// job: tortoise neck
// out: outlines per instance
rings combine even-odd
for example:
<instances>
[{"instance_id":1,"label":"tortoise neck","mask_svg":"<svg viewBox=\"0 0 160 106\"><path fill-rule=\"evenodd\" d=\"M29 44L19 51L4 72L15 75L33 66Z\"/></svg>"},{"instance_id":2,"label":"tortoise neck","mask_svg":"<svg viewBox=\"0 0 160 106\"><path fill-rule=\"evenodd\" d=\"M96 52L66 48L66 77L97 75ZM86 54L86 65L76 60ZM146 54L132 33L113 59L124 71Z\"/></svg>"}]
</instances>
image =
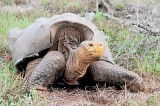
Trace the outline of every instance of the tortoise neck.
<instances>
[{"instance_id":1,"label":"tortoise neck","mask_svg":"<svg viewBox=\"0 0 160 106\"><path fill-rule=\"evenodd\" d=\"M83 49L79 48L78 47L76 50L75 49L72 56L74 57L72 57L75 64L76 62L76 67L81 68L78 70L86 70L91 63L95 61L96 61L96 59L92 57L92 55L88 53L86 53L88 52Z\"/></svg>"},{"instance_id":2,"label":"tortoise neck","mask_svg":"<svg viewBox=\"0 0 160 106\"><path fill-rule=\"evenodd\" d=\"M71 82L71 83L76 81L85 75L86 72L89 65L94 61L96 61L96 58L93 58L93 55L92 55L84 49L81 47L79 47L75 49L71 52L67 61L66 68L64 75L65 79L70 82Z\"/></svg>"}]
</instances>

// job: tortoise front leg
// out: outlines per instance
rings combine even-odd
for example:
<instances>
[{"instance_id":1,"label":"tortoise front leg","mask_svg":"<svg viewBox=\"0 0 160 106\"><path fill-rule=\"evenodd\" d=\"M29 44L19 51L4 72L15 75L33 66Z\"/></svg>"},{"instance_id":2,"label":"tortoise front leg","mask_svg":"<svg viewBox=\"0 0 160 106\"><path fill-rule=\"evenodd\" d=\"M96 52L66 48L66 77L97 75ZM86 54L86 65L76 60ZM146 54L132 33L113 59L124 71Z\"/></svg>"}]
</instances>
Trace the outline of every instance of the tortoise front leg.
<instances>
[{"instance_id":1,"label":"tortoise front leg","mask_svg":"<svg viewBox=\"0 0 160 106\"><path fill-rule=\"evenodd\" d=\"M111 64L111 63L104 61L99 61L92 63L89 67L89 72L90 72L92 76L94 81L97 82L104 82L109 85L126 85L127 88L131 91L136 92L140 90L142 85L142 81L138 74L135 73L131 71L129 71L125 69L120 67L121 66Z\"/></svg>"},{"instance_id":2,"label":"tortoise front leg","mask_svg":"<svg viewBox=\"0 0 160 106\"><path fill-rule=\"evenodd\" d=\"M65 63L66 65L65 59L62 53L61 53L57 51L52 51L46 54L46 55L34 69L32 68L33 69L30 73L28 80L28 84L30 88L38 89L43 90L47 89L48 86L56 81L63 73L65 68ZM27 67L29 67L28 65Z\"/></svg>"}]
</instances>

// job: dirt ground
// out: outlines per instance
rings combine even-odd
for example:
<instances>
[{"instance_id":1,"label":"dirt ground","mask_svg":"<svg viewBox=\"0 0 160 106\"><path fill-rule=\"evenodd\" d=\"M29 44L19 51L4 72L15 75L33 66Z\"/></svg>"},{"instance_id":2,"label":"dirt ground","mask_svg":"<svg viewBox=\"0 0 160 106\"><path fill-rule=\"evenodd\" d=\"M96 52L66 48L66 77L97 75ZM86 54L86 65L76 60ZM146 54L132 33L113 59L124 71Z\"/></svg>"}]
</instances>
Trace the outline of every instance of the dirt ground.
<instances>
[{"instance_id":1,"label":"dirt ground","mask_svg":"<svg viewBox=\"0 0 160 106\"><path fill-rule=\"evenodd\" d=\"M49 101L49 106L56 106L54 105L61 106L63 105L68 106L150 106L159 106L160 104L160 99L159 101L160 95L160 86L159 81L160 83L160 78L151 76L144 76L143 79L144 79L144 83L146 87L146 90L142 92L134 93L129 92L131 91L123 90L118 90L114 87L103 87L99 88L95 86L96 87L87 87L84 89L76 88L72 89L66 88L53 88L53 91L51 92L47 92L47 93L43 91L41 96L43 96L45 95L50 102Z\"/></svg>"}]
</instances>

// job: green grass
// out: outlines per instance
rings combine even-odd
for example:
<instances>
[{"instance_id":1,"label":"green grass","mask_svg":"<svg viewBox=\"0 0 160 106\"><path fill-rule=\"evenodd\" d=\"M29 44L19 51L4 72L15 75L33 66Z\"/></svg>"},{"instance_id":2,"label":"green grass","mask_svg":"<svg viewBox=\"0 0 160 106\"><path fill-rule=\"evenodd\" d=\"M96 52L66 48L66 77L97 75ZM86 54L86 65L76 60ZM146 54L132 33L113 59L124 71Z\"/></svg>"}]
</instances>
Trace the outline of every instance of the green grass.
<instances>
[{"instance_id":1,"label":"green grass","mask_svg":"<svg viewBox=\"0 0 160 106\"><path fill-rule=\"evenodd\" d=\"M31 89L30 94L28 94L25 86L24 85L24 81L19 79L19 76L17 76L17 71L12 63L10 63L6 64L5 62L0 60L0 97L1 95L0 102L0 106L7 106L5 105L12 106L20 106L24 105L28 106L36 103L37 105L38 106L46 105L47 101L46 99L46 101L43 99L37 96L36 91L32 91ZM0 12L0 42L0 59L2 59L1 56L2 53L8 52L7 41L8 30L11 28L18 27L22 29L26 28L26 27L32 23L33 23L34 19L29 17L23 16L22 15L17 17L16 15L8 11L2 11L4 12Z\"/></svg>"},{"instance_id":2,"label":"green grass","mask_svg":"<svg viewBox=\"0 0 160 106\"><path fill-rule=\"evenodd\" d=\"M1 26L0 31L0 36L6 37L8 33L8 30L15 27L20 27L18 28L24 29L25 28L33 22L33 19L25 16L20 16L18 17L16 16L12 13L5 11L2 13L1 11L0 16L0 28Z\"/></svg>"},{"instance_id":3,"label":"green grass","mask_svg":"<svg viewBox=\"0 0 160 106\"><path fill-rule=\"evenodd\" d=\"M6 5L10 5L14 3L13 0L2 0L2 4L3 3Z\"/></svg>"},{"instance_id":4,"label":"green grass","mask_svg":"<svg viewBox=\"0 0 160 106\"><path fill-rule=\"evenodd\" d=\"M44 5L46 5L50 2L52 1L53 2L56 0L39 0L40 3Z\"/></svg>"},{"instance_id":5,"label":"green grass","mask_svg":"<svg viewBox=\"0 0 160 106\"><path fill-rule=\"evenodd\" d=\"M140 45L142 44L141 41L146 38L145 37L144 35L139 33L137 34L134 33L129 30L129 27L122 28L118 21L112 20L105 19L102 12L99 12L95 14L95 18L94 22L99 28L105 32L107 40L108 38L109 40L109 45L113 54L114 60L115 61L118 63L119 62L123 62L125 63L124 67L130 70L134 70L137 72L142 72L140 71L147 72L154 74L160 73L160 50L157 48L150 48L150 44L152 44L157 38L153 36L148 35L148 37L145 44L149 44L147 45Z\"/></svg>"},{"instance_id":6,"label":"green grass","mask_svg":"<svg viewBox=\"0 0 160 106\"><path fill-rule=\"evenodd\" d=\"M0 106L23 106L29 106L35 104L37 105L35 106L46 106L48 104L47 99L38 96L37 91L33 90L28 91L27 87L25 85L25 81L18 75L17 77L17 71L13 65L12 63L5 64L1 63L0 64L4 67L0 67L0 97L1 95L0 102Z\"/></svg>"},{"instance_id":7,"label":"green grass","mask_svg":"<svg viewBox=\"0 0 160 106\"><path fill-rule=\"evenodd\" d=\"M125 8L127 6L123 3L120 3L117 7L121 10Z\"/></svg>"}]
</instances>

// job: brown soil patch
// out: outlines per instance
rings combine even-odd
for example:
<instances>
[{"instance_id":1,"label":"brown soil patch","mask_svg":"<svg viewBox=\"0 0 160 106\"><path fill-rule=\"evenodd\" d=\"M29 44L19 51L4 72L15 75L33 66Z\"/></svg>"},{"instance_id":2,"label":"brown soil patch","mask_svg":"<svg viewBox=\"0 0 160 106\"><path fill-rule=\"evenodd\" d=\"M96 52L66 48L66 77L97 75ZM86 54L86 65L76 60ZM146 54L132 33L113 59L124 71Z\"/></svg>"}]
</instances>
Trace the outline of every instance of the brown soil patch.
<instances>
[{"instance_id":1,"label":"brown soil patch","mask_svg":"<svg viewBox=\"0 0 160 106\"><path fill-rule=\"evenodd\" d=\"M93 87L92 90L84 90L77 88L72 89L66 88L53 88L53 91L51 92L47 92L41 91L40 94L43 97L48 99L49 101L49 106L83 106L81 105L88 106L118 106L128 106L132 105L136 106L143 105L152 105L157 106L159 105L160 97L160 78L159 78L155 76L147 75L147 74L143 76L144 82L145 87L146 85L146 90L142 92L134 93L132 93L126 90L117 90L113 87L109 87L107 88L105 87L99 88L95 86L93 90Z\"/></svg>"}]
</instances>

